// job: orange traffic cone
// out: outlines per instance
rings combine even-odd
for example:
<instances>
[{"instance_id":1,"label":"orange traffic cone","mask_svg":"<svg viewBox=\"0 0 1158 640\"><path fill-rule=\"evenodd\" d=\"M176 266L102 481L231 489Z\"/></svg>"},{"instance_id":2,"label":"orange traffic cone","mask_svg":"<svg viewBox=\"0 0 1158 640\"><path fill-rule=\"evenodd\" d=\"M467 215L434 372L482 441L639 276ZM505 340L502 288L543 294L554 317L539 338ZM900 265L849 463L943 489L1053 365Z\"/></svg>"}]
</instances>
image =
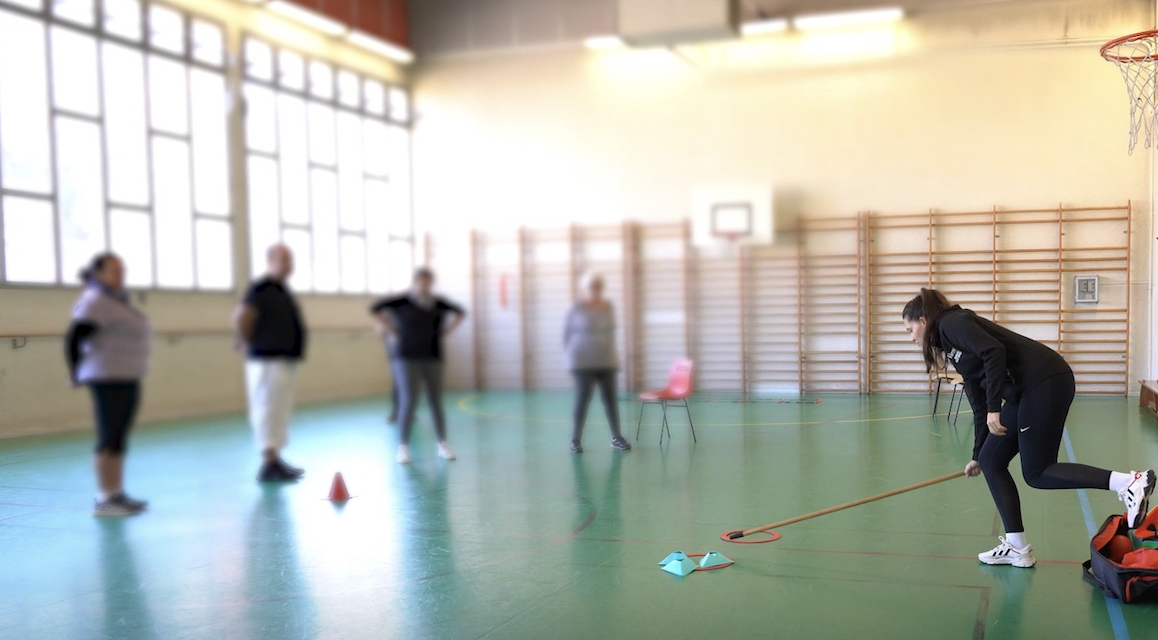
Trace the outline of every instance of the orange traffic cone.
<instances>
[{"instance_id":1,"label":"orange traffic cone","mask_svg":"<svg viewBox=\"0 0 1158 640\"><path fill-rule=\"evenodd\" d=\"M328 499L334 502L344 502L348 500L352 497L349 493L341 473L337 472L334 477Z\"/></svg>"}]
</instances>

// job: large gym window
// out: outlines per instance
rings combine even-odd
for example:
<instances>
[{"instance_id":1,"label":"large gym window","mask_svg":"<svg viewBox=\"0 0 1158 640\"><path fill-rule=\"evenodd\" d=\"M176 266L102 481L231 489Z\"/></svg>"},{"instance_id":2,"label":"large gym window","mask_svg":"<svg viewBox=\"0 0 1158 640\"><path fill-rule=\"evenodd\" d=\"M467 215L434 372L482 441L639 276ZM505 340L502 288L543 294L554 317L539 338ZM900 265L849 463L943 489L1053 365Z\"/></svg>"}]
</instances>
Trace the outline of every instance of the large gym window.
<instances>
[{"instance_id":1,"label":"large gym window","mask_svg":"<svg viewBox=\"0 0 1158 640\"><path fill-rule=\"evenodd\" d=\"M232 211L229 186L224 34L222 26L169 7L139 0L0 0L0 237L0 281L47 285L75 283L75 274L95 253L111 249L126 258L129 286L187 290L225 290L233 287Z\"/></svg>"},{"instance_id":2,"label":"large gym window","mask_svg":"<svg viewBox=\"0 0 1158 640\"><path fill-rule=\"evenodd\" d=\"M409 277L413 254L409 167L410 161L409 96L406 90L247 36L243 52L245 82L247 171L249 186L249 222L253 273L264 272L265 247L281 240L295 252L294 287L300 291L358 293L386 291L402 285Z\"/></svg>"}]
</instances>

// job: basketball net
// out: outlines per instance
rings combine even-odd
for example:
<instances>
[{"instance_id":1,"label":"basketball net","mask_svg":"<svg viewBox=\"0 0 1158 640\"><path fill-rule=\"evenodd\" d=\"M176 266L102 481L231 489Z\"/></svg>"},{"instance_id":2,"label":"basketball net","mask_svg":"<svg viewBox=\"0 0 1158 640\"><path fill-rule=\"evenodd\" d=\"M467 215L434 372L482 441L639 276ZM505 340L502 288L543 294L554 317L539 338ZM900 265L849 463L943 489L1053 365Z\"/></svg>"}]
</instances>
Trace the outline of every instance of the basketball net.
<instances>
[{"instance_id":1,"label":"basketball net","mask_svg":"<svg viewBox=\"0 0 1158 640\"><path fill-rule=\"evenodd\" d=\"M1121 37L1108 42L1099 50L1103 58L1117 65L1126 83L1130 102L1130 127L1129 152L1131 156L1140 134L1144 133L1143 143L1145 148L1150 148L1155 133L1158 129L1158 89L1155 78L1158 62L1158 31L1152 30Z\"/></svg>"},{"instance_id":2,"label":"basketball net","mask_svg":"<svg viewBox=\"0 0 1158 640\"><path fill-rule=\"evenodd\" d=\"M740 250L739 235L732 233L724 233L716 236L717 258L723 260L729 260L738 258Z\"/></svg>"}]
</instances>

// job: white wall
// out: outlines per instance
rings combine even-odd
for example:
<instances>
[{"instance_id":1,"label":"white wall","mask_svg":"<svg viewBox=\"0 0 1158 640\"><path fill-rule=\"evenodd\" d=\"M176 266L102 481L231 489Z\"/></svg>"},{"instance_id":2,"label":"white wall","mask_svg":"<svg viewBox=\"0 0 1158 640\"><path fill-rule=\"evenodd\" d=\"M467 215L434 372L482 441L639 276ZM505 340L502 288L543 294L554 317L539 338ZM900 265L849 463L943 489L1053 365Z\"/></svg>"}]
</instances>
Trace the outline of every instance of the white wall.
<instances>
[{"instance_id":1,"label":"white wall","mask_svg":"<svg viewBox=\"0 0 1158 640\"><path fill-rule=\"evenodd\" d=\"M1097 54L1101 41L1154 26L1154 4L1137 0L1099 1L991 3L916 15L900 25L812 35L789 34L749 43L597 53L571 48L445 58L424 63L416 77L416 210L419 225L437 232L473 227L562 226L570 222L669 221L689 216L692 185L723 181L771 181L775 186L777 215L783 222L799 215L849 215L865 210L896 212L1054 206L1135 204L1132 369L1139 378L1150 374L1151 154L1144 150L1126 155L1128 107L1120 73Z\"/></svg>"},{"instance_id":2,"label":"white wall","mask_svg":"<svg viewBox=\"0 0 1158 640\"><path fill-rule=\"evenodd\" d=\"M698 67L665 50L594 53L573 49L437 60L423 65L416 79L417 213L428 228L466 221L475 226L665 219L686 216L692 184L722 180L772 180L782 194L780 208L820 212L1041 205L1044 200L1113 201L1148 198L1148 158L1126 156L1127 103L1119 72L1099 57L1094 43L1053 47L921 49L917 32L896 34L893 53L862 60L845 51L855 64L809 58L810 45L752 46L746 59L726 46L714 52L693 48L686 55L707 60ZM1103 27L1106 37L1146 26L1127 22ZM794 55L797 65L775 56Z\"/></svg>"}]
</instances>

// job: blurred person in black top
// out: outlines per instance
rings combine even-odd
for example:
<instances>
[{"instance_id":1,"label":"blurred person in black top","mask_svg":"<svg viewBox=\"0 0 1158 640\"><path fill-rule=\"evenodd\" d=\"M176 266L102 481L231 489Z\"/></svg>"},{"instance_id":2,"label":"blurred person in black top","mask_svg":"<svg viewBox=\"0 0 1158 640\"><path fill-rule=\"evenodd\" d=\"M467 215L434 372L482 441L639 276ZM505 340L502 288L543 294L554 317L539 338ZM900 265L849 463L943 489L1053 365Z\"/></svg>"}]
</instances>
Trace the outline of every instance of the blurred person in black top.
<instances>
[{"instance_id":1,"label":"blurred person in black top","mask_svg":"<svg viewBox=\"0 0 1158 640\"><path fill-rule=\"evenodd\" d=\"M443 368L442 337L455 329L465 319L465 310L433 293L434 273L427 268L419 268L414 275L410 290L404 295L383 299L370 307L379 332L387 340L392 352L391 365L400 403L399 409L400 441L397 457L398 463L410 463L409 441L419 394L425 389L433 417L438 446L438 457L449 460L455 459L455 454L448 446L442 400Z\"/></svg>"},{"instance_id":2,"label":"blurred person in black top","mask_svg":"<svg viewBox=\"0 0 1158 640\"><path fill-rule=\"evenodd\" d=\"M1023 477L1031 487L1042 489L1099 489L1115 491L1127 507L1127 517L1133 527L1144 517L1155 485L1155 471L1114 472L1082 464L1057 462L1067 415L1075 394L1074 374L1061 355L1046 346L948 302L944 295L935 290L925 289L904 307L902 318L911 340L921 346L928 371L940 370L949 361L964 380L964 387L974 415L975 443L971 460L963 471L970 478L983 473L1007 532L996 548L978 555L981 563L1032 567L1036 562L1025 534L1018 491L1008 467L1013 458L1020 453Z\"/></svg>"},{"instance_id":3,"label":"blurred person in black top","mask_svg":"<svg viewBox=\"0 0 1158 640\"><path fill-rule=\"evenodd\" d=\"M305 472L284 462L280 453L288 441L288 426L292 416L298 365L305 355L307 332L299 308L286 282L294 268L292 251L286 246L278 243L267 250L268 270L266 276L252 283L234 313L233 324L247 357L245 369L250 420L263 461L257 479L262 482L292 482L300 478Z\"/></svg>"}]
</instances>

